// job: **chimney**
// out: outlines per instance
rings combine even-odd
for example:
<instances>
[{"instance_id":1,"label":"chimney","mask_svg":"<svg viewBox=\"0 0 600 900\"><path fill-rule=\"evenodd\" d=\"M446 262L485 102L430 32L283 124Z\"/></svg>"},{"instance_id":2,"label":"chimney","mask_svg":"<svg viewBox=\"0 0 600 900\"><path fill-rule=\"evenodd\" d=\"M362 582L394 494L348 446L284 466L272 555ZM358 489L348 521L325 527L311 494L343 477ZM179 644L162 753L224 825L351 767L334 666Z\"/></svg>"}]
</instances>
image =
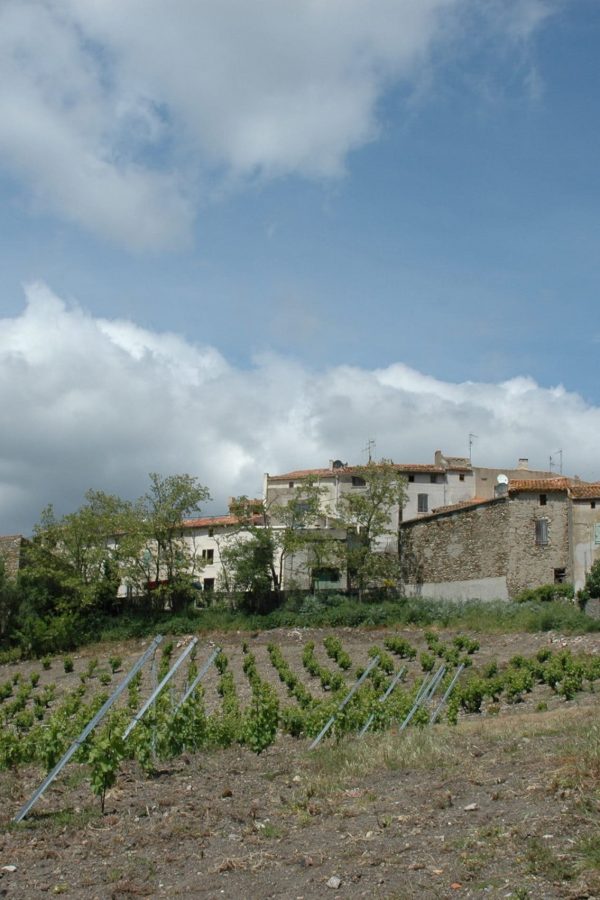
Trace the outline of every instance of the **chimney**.
<instances>
[{"instance_id":1,"label":"chimney","mask_svg":"<svg viewBox=\"0 0 600 900\"><path fill-rule=\"evenodd\" d=\"M441 450L436 450L434 456L434 464L437 466L443 466L445 461Z\"/></svg>"},{"instance_id":2,"label":"chimney","mask_svg":"<svg viewBox=\"0 0 600 900\"><path fill-rule=\"evenodd\" d=\"M529 466L529 462L528 458L519 458L518 463L518 469L521 470L528 470Z\"/></svg>"}]
</instances>

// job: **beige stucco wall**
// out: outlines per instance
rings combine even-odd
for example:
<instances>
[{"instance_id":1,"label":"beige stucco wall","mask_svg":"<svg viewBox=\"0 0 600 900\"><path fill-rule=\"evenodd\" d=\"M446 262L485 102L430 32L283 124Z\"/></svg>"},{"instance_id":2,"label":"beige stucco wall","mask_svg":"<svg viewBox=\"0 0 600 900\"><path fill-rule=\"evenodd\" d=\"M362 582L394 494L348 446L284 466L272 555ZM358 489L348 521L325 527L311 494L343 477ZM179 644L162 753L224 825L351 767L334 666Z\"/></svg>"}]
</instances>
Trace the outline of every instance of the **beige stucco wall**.
<instances>
[{"instance_id":1,"label":"beige stucco wall","mask_svg":"<svg viewBox=\"0 0 600 900\"><path fill-rule=\"evenodd\" d=\"M585 584L586 576L592 565L600 556L600 544L595 544L595 527L600 521L600 501L595 501L595 509L591 504L591 500L573 500L571 507L570 533L572 549L572 577L575 590L583 588Z\"/></svg>"}]
</instances>

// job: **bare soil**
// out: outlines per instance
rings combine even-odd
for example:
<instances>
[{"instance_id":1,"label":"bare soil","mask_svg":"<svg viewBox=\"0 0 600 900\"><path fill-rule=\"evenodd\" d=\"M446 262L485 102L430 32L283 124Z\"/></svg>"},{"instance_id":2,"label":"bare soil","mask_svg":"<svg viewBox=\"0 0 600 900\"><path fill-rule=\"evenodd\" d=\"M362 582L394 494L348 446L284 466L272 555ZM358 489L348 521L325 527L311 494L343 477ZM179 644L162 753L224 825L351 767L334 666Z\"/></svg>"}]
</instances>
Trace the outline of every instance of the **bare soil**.
<instances>
[{"instance_id":1,"label":"bare soil","mask_svg":"<svg viewBox=\"0 0 600 900\"><path fill-rule=\"evenodd\" d=\"M147 779L132 762L125 763L102 816L88 785L85 767L70 764L21 826L11 825L11 819L45 774L34 767L0 775L0 896L26 898L60 894L88 899L175 896L303 899L327 897L434 898L461 897L600 898L600 694L586 692L567 702L540 686L522 703L463 717L455 728L444 726L350 739L309 753L308 742L282 736L259 757L240 746L209 754L183 755ZM269 661L265 647L271 640L279 643L288 662L317 696L321 688L302 668L301 653L305 640L313 639L322 662L335 669L320 643L326 634L338 634L356 666L366 663L369 648L391 633L403 636L423 650L422 631L336 630L273 631L253 637L233 634L211 636L228 653L242 702L249 694L242 668L242 641L247 639L262 676L269 678L284 700L286 693ZM477 635L481 647L474 664L534 653L541 646L569 646L575 651L600 652L599 636L521 635ZM58 659L40 681L54 681L59 693L75 687L90 658L121 654L124 669L142 652L139 642L90 648L75 660L75 672L66 676ZM16 671L42 670L38 662L0 669L0 682ZM207 703L216 702L216 673L206 683Z\"/></svg>"}]
</instances>

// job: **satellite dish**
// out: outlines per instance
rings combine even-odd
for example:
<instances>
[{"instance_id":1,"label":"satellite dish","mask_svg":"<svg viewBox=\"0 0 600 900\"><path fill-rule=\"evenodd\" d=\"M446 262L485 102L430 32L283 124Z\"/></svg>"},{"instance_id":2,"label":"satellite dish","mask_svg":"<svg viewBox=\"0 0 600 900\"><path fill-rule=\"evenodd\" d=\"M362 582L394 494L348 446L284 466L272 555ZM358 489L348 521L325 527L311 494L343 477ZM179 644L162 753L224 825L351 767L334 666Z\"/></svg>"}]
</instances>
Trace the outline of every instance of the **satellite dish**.
<instances>
[{"instance_id":1,"label":"satellite dish","mask_svg":"<svg viewBox=\"0 0 600 900\"><path fill-rule=\"evenodd\" d=\"M509 482L509 478L504 474L499 474L496 480L498 484L503 485L507 485Z\"/></svg>"}]
</instances>

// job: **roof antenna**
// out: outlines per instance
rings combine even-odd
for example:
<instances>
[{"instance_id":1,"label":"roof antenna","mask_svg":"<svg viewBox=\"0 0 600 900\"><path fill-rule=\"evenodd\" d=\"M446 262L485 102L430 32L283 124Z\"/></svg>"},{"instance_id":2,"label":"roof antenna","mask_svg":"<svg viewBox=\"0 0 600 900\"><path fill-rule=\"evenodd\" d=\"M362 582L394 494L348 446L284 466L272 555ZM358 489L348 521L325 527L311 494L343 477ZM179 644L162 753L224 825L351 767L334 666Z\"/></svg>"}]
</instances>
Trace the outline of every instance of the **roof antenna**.
<instances>
[{"instance_id":1,"label":"roof antenna","mask_svg":"<svg viewBox=\"0 0 600 900\"><path fill-rule=\"evenodd\" d=\"M478 437L477 435L473 433L469 433L468 438L469 436L469 461L472 462L472 448L474 439L477 439Z\"/></svg>"},{"instance_id":2,"label":"roof antenna","mask_svg":"<svg viewBox=\"0 0 600 900\"><path fill-rule=\"evenodd\" d=\"M371 463L372 461L372 450L374 450L376 443L374 439L369 439L365 448L363 448L363 454L364 452L368 453L368 462Z\"/></svg>"},{"instance_id":3,"label":"roof antenna","mask_svg":"<svg viewBox=\"0 0 600 900\"><path fill-rule=\"evenodd\" d=\"M560 449L556 451L554 455L558 455L559 459L559 473L562 477L563 471L563 451L564 450ZM549 468L551 473L556 465L553 455L550 455L549 460Z\"/></svg>"}]
</instances>

